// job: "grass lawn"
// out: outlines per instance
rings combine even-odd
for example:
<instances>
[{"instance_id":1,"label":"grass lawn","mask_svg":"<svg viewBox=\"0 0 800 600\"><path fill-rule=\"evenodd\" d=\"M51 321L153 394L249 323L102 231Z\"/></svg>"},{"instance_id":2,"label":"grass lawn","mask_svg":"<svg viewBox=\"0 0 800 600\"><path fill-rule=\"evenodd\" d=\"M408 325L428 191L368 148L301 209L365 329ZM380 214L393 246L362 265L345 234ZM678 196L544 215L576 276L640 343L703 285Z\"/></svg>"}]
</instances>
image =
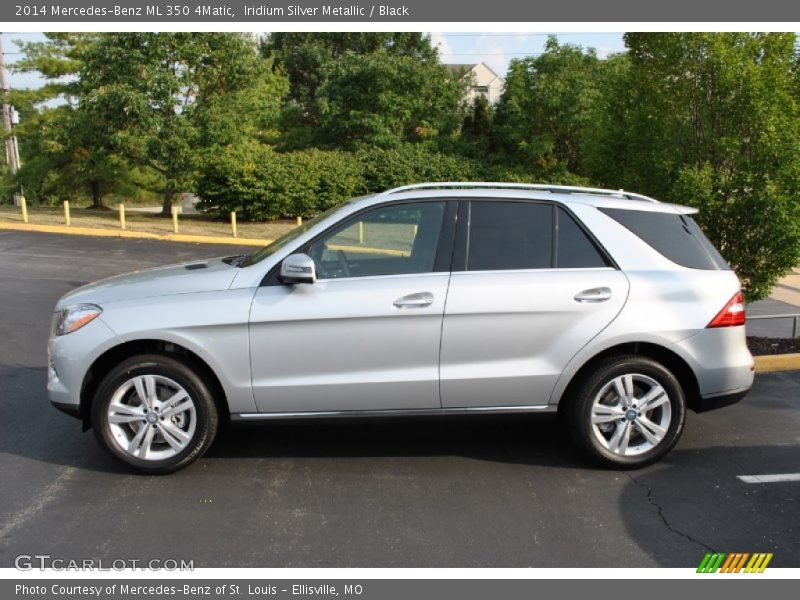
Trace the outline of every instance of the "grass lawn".
<instances>
[{"instance_id":1,"label":"grass lawn","mask_svg":"<svg viewBox=\"0 0 800 600\"><path fill-rule=\"evenodd\" d=\"M204 215L196 214L179 214L179 233L190 235L221 236L232 236L230 223L226 221L216 221ZM284 220L268 222L238 222L238 237L243 238L275 239L295 227L295 221ZM108 229L119 229L119 224L117 210L100 211L81 208L71 208L71 224L75 226ZM161 234L172 233L172 220L152 214L126 211L126 230ZM45 225L64 225L64 217L63 208L43 207L28 207L29 223ZM22 223L22 218L20 209L11 205L1 205L0 210L0 221Z\"/></svg>"}]
</instances>

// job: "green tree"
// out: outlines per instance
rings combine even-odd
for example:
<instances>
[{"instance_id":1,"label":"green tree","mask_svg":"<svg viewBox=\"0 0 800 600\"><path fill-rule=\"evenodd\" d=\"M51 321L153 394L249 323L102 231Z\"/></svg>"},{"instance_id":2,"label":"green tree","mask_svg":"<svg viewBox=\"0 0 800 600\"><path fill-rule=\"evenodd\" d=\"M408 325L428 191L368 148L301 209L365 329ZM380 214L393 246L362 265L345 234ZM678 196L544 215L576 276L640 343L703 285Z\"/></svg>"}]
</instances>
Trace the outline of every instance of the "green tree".
<instances>
[{"instance_id":1,"label":"green tree","mask_svg":"<svg viewBox=\"0 0 800 600\"><path fill-rule=\"evenodd\" d=\"M279 125L282 107L289 88L287 77L279 72L272 71L270 60L257 59L252 76L246 85L220 93L209 94L197 106L195 120L198 131L200 146L205 150L215 151L219 147L237 143L242 140L253 140L267 144L276 144L280 142Z\"/></svg>"},{"instance_id":2,"label":"green tree","mask_svg":"<svg viewBox=\"0 0 800 600\"><path fill-rule=\"evenodd\" d=\"M346 53L338 60L328 65L325 84L316 92L321 120L316 137L323 145L351 147L363 144L389 148L405 141L425 140L455 130L459 120L457 110L463 89L463 82L451 76L445 67L435 61L422 61L414 57L377 52L369 55Z\"/></svg>"},{"instance_id":3,"label":"green tree","mask_svg":"<svg viewBox=\"0 0 800 600\"><path fill-rule=\"evenodd\" d=\"M668 200L700 207L699 220L715 244L742 279L749 301L765 297L779 276L800 262L800 115L797 108L794 34L696 33L669 33L665 34L626 34L630 64L626 88L634 107L629 109L626 146L619 159L627 163L625 187L655 194Z\"/></svg>"},{"instance_id":4,"label":"green tree","mask_svg":"<svg viewBox=\"0 0 800 600\"><path fill-rule=\"evenodd\" d=\"M544 53L539 56L511 60L507 74L505 91L497 107L494 121L498 144L517 160L538 165L547 170L563 162L570 171L579 171L582 157L582 145L592 124L589 118L591 108L597 98L597 74L600 62L593 49L585 51L575 45L562 45L551 35L546 44Z\"/></svg>"},{"instance_id":5,"label":"green tree","mask_svg":"<svg viewBox=\"0 0 800 600\"><path fill-rule=\"evenodd\" d=\"M405 56L425 62L436 62L438 53L431 45L429 39L421 33L407 32L394 33L386 32L274 32L262 39L261 50L263 55L274 60L274 68L287 74L290 84L287 122L295 127L313 127L319 124L319 113L317 103L317 92L326 82L330 65L349 53L365 55L383 52L398 56Z\"/></svg>"},{"instance_id":6,"label":"green tree","mask_svg":"<svg viewBox=\"0 0 800 600\"><path fill-rule=\"evenodd\" d=\"M355 56L366 58L375 55L386 57L403 57L409 59L406 63L417 62L420 67L438 65L438 54L425 34L410 32L393 33L385 32L343 32L299 33L272 33L262 41L262 54L274 59L274 68L288 76L290 83L290 89L287 102L283 107L280 148L288 150L331 144L328 134L330 128L319 129L329 123L323 114L328 98L320 96L323 89L329 91L337 85L329 79L342 75L339 62L346 58L351 65ZM402 96L402 90L396 90Z\"/></svg>"},{"instance_id":7,"label":"green tree","mask_svg":"<svg viewBox=\"0 0 800 600\"><path fill-rule=\"evenodd\" d=\"M89 197L93 208L105 208L103 200L108 193L132 193L137 187L137 176L123 156L108 150L102 124L84 111L68 105L60 105L33 112L18 129L25 156L16 178L23 186L27 195L35 201L77 199Z\"/></svg>"},{"instance_id":8,"label":"green tree","mask_svg":"<svg viewBox=\"0 0 800 600\"><path fill-rule=\"evenodd\" d=\"M488 141L492 133L493 123L493 114L492 109L485 95L477 94L474 98L465 115L462 126L462 134L466 137L481 140Z\"/></svg>"},{"instance_id":9,"label":"green tree","mask_svg":"<svg viewBox=\"0 0 800 600\"><path fill-rule=\"evenodd\" d=\"M23 58L14 64L14 70L21 72L39 72L46 80L45 85L35 90L26 90L15 93L15 103L24 106L24 118L17 130L24 159L17 178L34 200L51 196L60 199L90 196L93 207L103 208L103 195L109 192L127 189L134 185L131 171L126 160L111 147L104 122L83 108L80 100L84 94L83 81L78 77L85 55L98 39L97 34L77 33L49 33L45 41L21 43Z\"/></svg>"},{"instance_id":10,"label":"green tree","mask_svg":"<svg viewBox=\"0 0 800 600\"><path fill-rule=\"evenodd\" d=\"M580 173L596 184L612 188L630 186L633 179L631 157L627 155L629 142L634 135L632 131L633 115L640 107L630 91L630 61L627 53L618 53L599 62L596 81L597 95L588 108L589 113L587 117L590 126L585 129L580 164Z\"/></svg>"},{"instance_id":11,"label":"green tree","mask_svg":"<svg viewBox=\"0 0 800 600\"><path fill-rule=\"evenodd\" d=\"M257 51L255 39L246 34L212 33L108 33L101 36L85 55L80 74L85 93L81 101L92 114L106 124L110 139L116 148L135 163L159 173L161 181L159 189L163 199L163 214L169 214L174 199L178 193L194 189L197 153L204 133L199 124L200 115L213 121L211 105L222 96L253 89L253 84L262 82L265 66Z\"/></svg>"}]
</instances>

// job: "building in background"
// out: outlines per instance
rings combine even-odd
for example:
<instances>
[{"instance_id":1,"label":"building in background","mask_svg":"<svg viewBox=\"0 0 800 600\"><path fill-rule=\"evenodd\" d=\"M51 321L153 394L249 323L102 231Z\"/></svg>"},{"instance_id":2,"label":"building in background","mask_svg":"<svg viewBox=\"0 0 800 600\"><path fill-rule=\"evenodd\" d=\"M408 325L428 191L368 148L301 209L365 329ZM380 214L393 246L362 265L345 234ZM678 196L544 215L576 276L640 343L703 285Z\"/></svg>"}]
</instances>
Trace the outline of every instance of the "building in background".
<instances>
[{"instance_id":1,"label":"building in background","mask_svg":"<svg viewBox=\"0 0 800 600\"><path fill-rule=\"evenodd\" d=\"M496 104L499 100L503 92L506 81L483 62L473 64L447 64L446 66L451 72L460 76L470 78L471 82L464 96L464 101L470 105L476 96L481 95L485 97L490 105Z\"/></svg>"}]
</instances>

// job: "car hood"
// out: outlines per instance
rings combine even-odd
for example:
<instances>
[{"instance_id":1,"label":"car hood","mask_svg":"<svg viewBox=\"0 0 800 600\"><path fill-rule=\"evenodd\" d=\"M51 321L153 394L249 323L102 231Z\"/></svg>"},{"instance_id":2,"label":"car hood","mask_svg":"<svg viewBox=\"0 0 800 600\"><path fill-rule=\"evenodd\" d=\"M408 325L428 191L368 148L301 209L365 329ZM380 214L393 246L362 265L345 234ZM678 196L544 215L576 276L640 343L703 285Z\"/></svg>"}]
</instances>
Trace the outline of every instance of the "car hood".
<instances>
[{"instance_id":1,"label":"car hood","mask_svg":"<svg viewBox=\"0 0 800 600\"><path fill-rule=\"evenodd\" d=\"M238 269L221 258L208 260L191 262L137 271L100 280L75 289L62 297L56 307L56 311L71 305L86 303L101 305L117 301L178 294L217 291L229 288Z\"/></svg>"}]
</instances>

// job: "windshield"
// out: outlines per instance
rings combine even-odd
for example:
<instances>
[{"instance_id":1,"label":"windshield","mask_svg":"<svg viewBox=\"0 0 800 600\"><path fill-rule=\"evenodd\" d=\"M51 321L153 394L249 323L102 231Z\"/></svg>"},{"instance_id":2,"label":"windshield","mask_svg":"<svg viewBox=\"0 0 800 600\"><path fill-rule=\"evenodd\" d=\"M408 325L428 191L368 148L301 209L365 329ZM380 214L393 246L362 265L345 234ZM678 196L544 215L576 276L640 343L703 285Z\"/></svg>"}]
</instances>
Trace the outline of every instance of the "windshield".
<instances>
[{"instance_id":1,"label":"windshield","mask_svg":"<svg viewBox=\"0 0 800 600\"><path fill-rule=\"evenodd\" d=\"M303 224L291 230L268 245L249 255L241 262L240 267L247 267L257 263L276 252L295 239L299 237L319 222L342 208L347 203L343 203L333 207L317 215Z\"/></svg>"}]
</instances>

